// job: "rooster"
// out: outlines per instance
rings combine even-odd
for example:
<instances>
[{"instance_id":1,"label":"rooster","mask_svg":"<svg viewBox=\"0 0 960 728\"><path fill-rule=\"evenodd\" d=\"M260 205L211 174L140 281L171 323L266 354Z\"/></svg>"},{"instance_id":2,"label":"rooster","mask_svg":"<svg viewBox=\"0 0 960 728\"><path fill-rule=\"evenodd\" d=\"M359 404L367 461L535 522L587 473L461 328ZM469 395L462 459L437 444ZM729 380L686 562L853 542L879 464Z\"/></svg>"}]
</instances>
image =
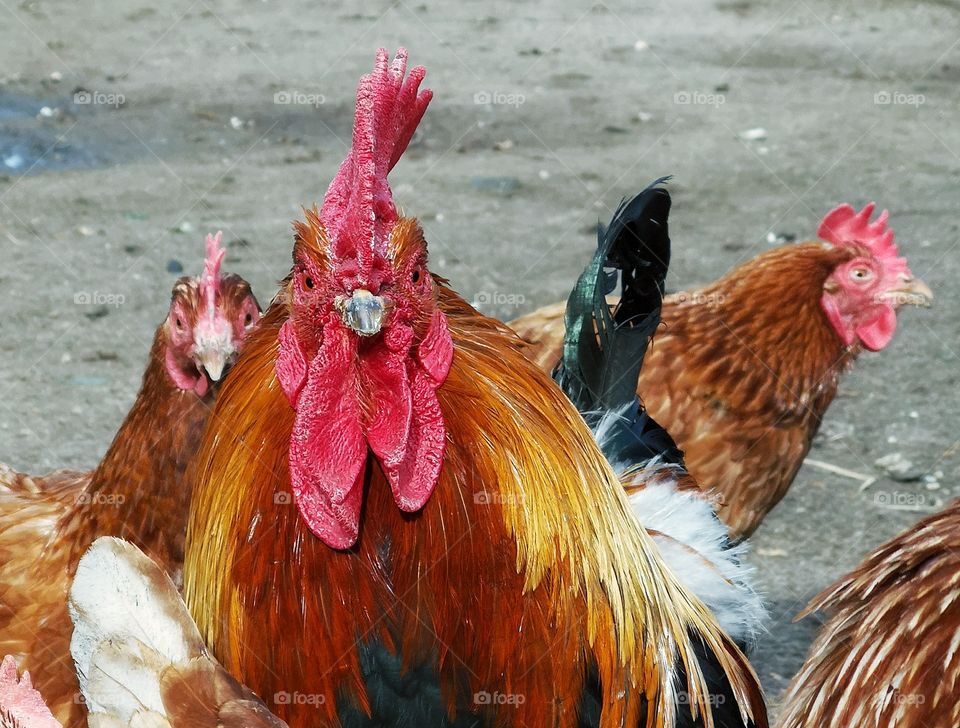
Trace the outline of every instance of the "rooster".
<instances>
[{"instance_id":1,"label":"rooster","mask_svg":"<svg viewBox=\"0 0 960 728\"><path fill-rule=\"evenodd\" d=\"M729 636L745 648L753 643L761 628L766 613L753 586L752 571L744 563L746 545L733 546L709 496L686 471L682 455L670 435L644 410L634 390L649 342L659 323L670 252L668 221L671 199L663 178L618 207L609 225L598 229L598 249L574 287L566 306L563 356L553 376L587 421L598 443L626 489L630 504L667 562L683 583L707 605ZM620 278L621 295L612 308L606 300Z\"/></svg>"},{"instance_id":2,"label":"rooster","mask_svg":"<svg viewBox=\"0 0 960 728\"><path fill-rule=\"evenodd\" d=\"M955 501L944 510L929 517L870 553L858 567L814 598L798 618L822 609L830 614L810 650L807 660L788 688L779 723L782 728L888 728L956 728L960 723L960 649L960 501Z\"/></svg>"},{"instance_id":3,"label":"rooster","mask_svg":"<svg viewBox=\"0 0 960 728\"><path fill-rule=\"evenodd\" d=\"M35 685L50 702L57 717L74 725L82 720L82 706L76 701L77 683L68 651L70 624L66 609L67 589L78 559L98 535L115 535L131 540L179 579L190 494L188 466L198 446L220 377L238 354L260 317L260 308L246 281L234 274L220 275L224 252L219 235L207 237L205 270L199 278L183 277L174 286L168 315L157 330L140 391L132 408L98 467L90 473L59 471L41 478L0 469L0 653L17 657L30 669Z\"/></svg>"},{"instance_id":4,"label":"rooster","mask_svg":"<svg viewBox=\"0 0 960 728\"><path fill-rule=\"evenodd\" d=\"M381 49L373 73L360 80L351 149L319 208L295 225L293 268L224 385L199 452L184 571L186 602L214 656L292 726L509 725L574 727L588 697L601 709L594 726L675 726L677 713L698 715L713 727L711 689L697 655L711 654L737 700L737 723L765 724L764 704L751 669L702 604L679 584L633 516L622 489L579 415L552 381L524 357L520 341L500 323L482 316L429 271L424 237L416 219L399 217L386 178L410 140L432 95L418 88L426 71L415 67L406 79L406 53L400 50L392 64Z\"/></svg>"},{"instance_id":5,"label":"rooster","mask_svg":"<svg viewBox=\"0 0 960 728\"><path fill-rule=\"evenodd\" d=\"M902 304L929 305L933 294L898 255L885 211L872 223L873 203L857 213L847 204L833 209L820 223L817 241L780 247L749 260L714 283L696 291L675 293L665 298L662 316L665 325L647 355L636 388L650 414L675 437L696 480L714 489L721 502L721 514L735 539L747 538L785 494L801 466L826 411L835 396L840 379L863 349L877 352L889 344L897 325L897 310ZM510 326L531 345L527 355L545 369L554 369L562 349L564 305L548 306L511 322Z\"/></svg>"}]
</instances>

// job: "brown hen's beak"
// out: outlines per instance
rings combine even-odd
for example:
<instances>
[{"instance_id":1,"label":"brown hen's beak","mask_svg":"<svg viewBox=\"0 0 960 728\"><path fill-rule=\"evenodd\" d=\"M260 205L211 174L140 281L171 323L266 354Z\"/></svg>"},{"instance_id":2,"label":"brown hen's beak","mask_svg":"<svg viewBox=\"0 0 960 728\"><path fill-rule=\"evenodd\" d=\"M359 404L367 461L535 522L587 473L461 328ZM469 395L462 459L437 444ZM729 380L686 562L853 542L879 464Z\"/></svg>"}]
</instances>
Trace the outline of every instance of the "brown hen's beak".
<instances>
[{"instance_id":1,"label":"brown hen's beak","mask_svg":"<svg viewBox=\"0 0 960 728\"><path fill-rule=\"evenodd\" d=\"M227 352L219 348L210 348L200 353L197 358L212 382L218 382L222 376L227 364L228 359L232 352Z\"/></svg>"},{"instance_id":2,"label":"brown hen's beak","mask_svg":"<svg viewBox=\"0 0 960 728\"><path fill-rule=\"evenodd\" d=\"M357 334L363 336L372 336L378 333L382 326L385 310L385 303L382 297L376 296L364 289L358 289L353 291L350 298L339 297L335 304L345 324Z\"/></svg>"},{"instance_id":3,"label":"brown hen's beak","mask_svg":"<svg viewBox=\"0 0 960 728\"><path fill-rule=\"evenodd\" d=\"M906 305L911 305L925 307L929 307L932 305L933 295L932 291L920 278L914 278L897 288L889 291L883 294L883 299L897 306Z\"/></svg>"}]
</instances>

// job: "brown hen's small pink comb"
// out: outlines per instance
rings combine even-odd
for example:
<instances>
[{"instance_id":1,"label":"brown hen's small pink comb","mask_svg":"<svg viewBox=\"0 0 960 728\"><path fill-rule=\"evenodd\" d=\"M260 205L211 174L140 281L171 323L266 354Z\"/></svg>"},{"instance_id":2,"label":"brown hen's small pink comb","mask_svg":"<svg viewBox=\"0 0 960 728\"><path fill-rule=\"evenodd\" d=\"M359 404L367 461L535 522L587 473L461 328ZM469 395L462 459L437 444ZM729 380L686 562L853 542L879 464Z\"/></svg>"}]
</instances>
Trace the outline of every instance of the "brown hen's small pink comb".
<instances>
[{"instance_id":1,"label":"brown hen's small pink comb","mask_svg":"<svg viewBox=\"0 0 960 728\"><path fill-rule=\"evenodd\" d=\"M385 254L385 244L391 228L398 218L387 176L408 145L432 97L430 90L418 91L426 72L423 67L413 68L406 80L407 51L401 47L390 65L385 48L378 51L373 72L362 77L358 86L352 148L326 192L320 215L336 260L355 259L359 268L358 279L363 282L368 278L377 256Z\"/></svg>"},{"instance_id":2,"label":"brown hen's small pink comb","mask_svg":"<svg viewBox=\"0 0 960 728\"><path fill-rule=\"evenodd\" d=\"M208 314L211 318L214 313L216 298L220 283L220 269L226 253L225 249L220 247L222 239L222 231L218 231L215 235L207 234L205 239L206 253L204 270L200 278L199 287Z\"/></svg>"},{"instance_id":3,"label":"brown hen's small pink comb","mask_svg":"<svg viewBox=\"0 0 960 728\"><path fill-rule=\"evenodd\" d=\"M875 203L871 202L858 213L848 204L843 204L833 209L823 218L817 232L818 237L839 246L857 244L865 246L878 258L895 258L900 254L894 242L894 232L887 227L888 211L883 210L877 220L871 223L870 218L875 208Z\"/></svg>"}]
</instances>

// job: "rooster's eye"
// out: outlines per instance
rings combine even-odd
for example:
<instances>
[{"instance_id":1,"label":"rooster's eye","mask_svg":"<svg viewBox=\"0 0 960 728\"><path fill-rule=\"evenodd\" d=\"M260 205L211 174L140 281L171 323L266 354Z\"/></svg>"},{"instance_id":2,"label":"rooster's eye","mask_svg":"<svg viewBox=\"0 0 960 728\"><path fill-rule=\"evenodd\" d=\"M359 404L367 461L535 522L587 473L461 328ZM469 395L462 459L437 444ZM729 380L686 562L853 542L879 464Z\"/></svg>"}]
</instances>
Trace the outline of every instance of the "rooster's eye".
<instances>
[{"instance_id":1,"label":"rooster's eye","mask_svg":"<svg viewBox=\"0 0 960 728\"><path fill-rule=\"evenodd\" d=\"M244 325L249 326L252 322L252 314L248 313L247 313L244 320Z\"/></svg>"},{"instance_id":2,"label":"rooster's eye","mask_svg":"<svg viewBox=\"0 0 960 728\"><path fill-rule=\"evenodd\" d=\"M182 330L183 326L181 319L178 316L175 320L175 325L178 330Z\"/></svg>"},{"instance_id":3,"label":"rooster's eye","mask_svg":"<svg viewBox=\"0 0 960 728\"><path fill-rule=\"evenodd\" d=\"M871 272L865 268L853 268L850 272L850 277L854 280L858 281L862 281L866 280L871 276Z\"/></svg>"},{"instance_id":4,"label":"rooster's eye","mask_svg":"<svg viewBox=\"0 0 960 728\"><path fill-rule=\"evenodd\" d=\"M308 276L304 278L304 284L307 289L313 289L314 285L313 279L309 276Z\"/></svg>"},{"instance_id":5,"label":"rooster's eye","mask_svg":"<svg viewBox=\"0 0 960 728\"><path fill-rule=\"evenodd\" d=\"M419 269L414 269L411 275L411 281L415 284L419 282L421 274Z\"/></svg>"}]
</instances>

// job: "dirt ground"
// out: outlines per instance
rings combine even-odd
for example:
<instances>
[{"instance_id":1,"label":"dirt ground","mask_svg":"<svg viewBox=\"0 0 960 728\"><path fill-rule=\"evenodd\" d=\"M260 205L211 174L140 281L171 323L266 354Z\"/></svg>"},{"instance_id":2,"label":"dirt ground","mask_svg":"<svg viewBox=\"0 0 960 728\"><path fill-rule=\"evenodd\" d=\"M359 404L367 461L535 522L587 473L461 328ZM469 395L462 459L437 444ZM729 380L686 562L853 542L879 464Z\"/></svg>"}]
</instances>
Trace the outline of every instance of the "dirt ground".
<instances>
[{"instance_id":1,"label":"dirt ground","mask_svg":"<svg viewBox=\"0 0 960 728\"><path fill-rule=\"evenodd\" d=\"M879 479L863 492L858 481L808 466L757 534L751 558L772 611L769 627L754 656L773 703L797 668L817 627L816 619L790 622L810 596L857 562L866 551L960 493L960 442L955 431L959 303L949 283L957 276L960 66L960 5L953 3L710 0L563 2L459 1L343 3L182 0L167 3L0 1L0 460L34 473L61 466L90 467L100 458L134 396L154 328L162 317L176 270L199 271L203 233L222 229L229 246L226 267L249 278L265 304L288 269L291 219L321 196L347 146L356 79L369 68L376 47L408 46L413 62L425 64L435 99L413 146L393 177L396 198L425 224L435 269L488 312L508 318L565 296L594 244L594 224L655 177L672 173L674 262L669 284L676 289L707 281L779 240L812 236L823 213L839 202L888 206L903 254L937 294L934 310L903 312L895 342L881 354L863 356L845 381L810 457ZM899 452L925 479L894 483L874 464L878 457Z\"/></svg>"}]
</instances>

